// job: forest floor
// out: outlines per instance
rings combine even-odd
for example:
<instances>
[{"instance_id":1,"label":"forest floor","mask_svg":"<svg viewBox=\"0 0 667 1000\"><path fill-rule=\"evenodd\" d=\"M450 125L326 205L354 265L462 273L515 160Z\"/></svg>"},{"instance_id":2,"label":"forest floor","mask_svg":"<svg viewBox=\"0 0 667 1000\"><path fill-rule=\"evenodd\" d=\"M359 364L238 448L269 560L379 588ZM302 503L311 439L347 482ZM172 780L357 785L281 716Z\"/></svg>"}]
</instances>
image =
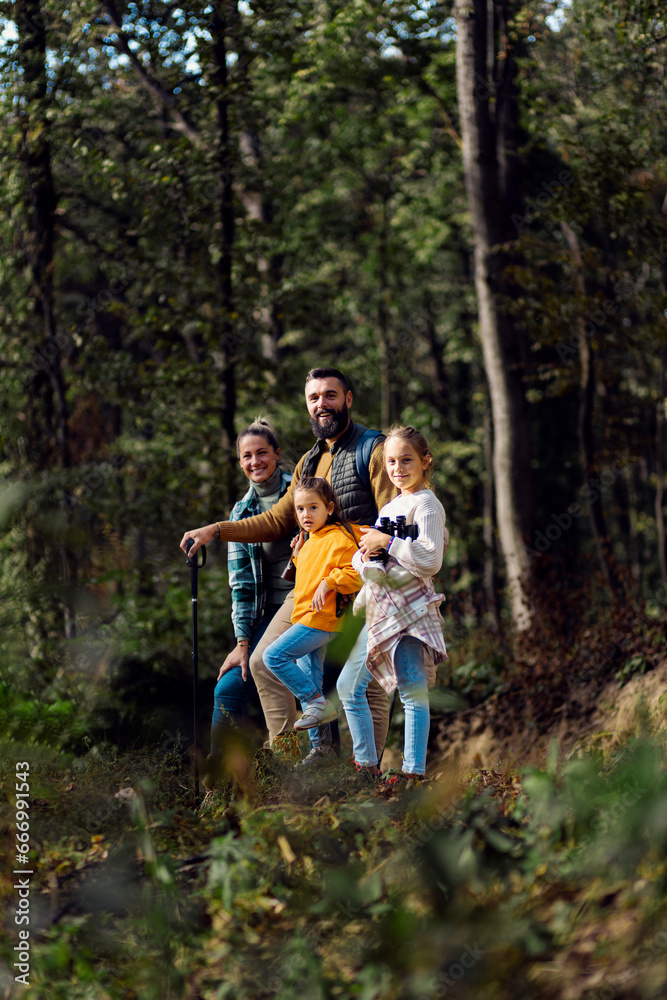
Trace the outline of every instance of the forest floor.
<instances>
[{"instance_id":1,"label":"forest floor","mask_svg":"<svg viewBox=\"0 0 667 1000\"><path fill-rule=\"evenodd\" d=\"M563 699L553 710L550 722L538 726L528 706L518 712L516 700L494 694L481 705L438 721L429 773L434 775L452 766L463 777L477 767L509 769L529 765L545 767L551 747L556 743L560 758L568 760L574 753L603 746L608 750L626 742L636 734L640 725L654 733L667 727L667 658L649 672L631 677L625 684L615 676L578 681L576 688L566 689Z\"/></svg>"},{"instance_id":2,"label":"forest floor","mask_svg":"<svg viewBox=\"0 0 667 1000\"><path fill-rule=\"evenodd\" d=\"M349 785L346 761L312 775L298 774L290 760L234 742L227 755L229 778L195 810L190 766L175 750L94 748L81 757L41 746L2 746L2 778L11 788L13 761L30 760L31 923L29 986L15 983L17 880L10 867L14 833L11 792L3 825L8 850L0 887L6 934L0 944L0 997L48 1000L249 1000L347 1000L534 1000L656 1000L667 993L667 778L665 741L667 660L659 659L628 678L603 672L557 689L545 714L543 691L534 701L510 682L474 706L433 717L428 784L404 793ZM400 716L383 765L399 764Z\"/></svg>"}]
</instances>

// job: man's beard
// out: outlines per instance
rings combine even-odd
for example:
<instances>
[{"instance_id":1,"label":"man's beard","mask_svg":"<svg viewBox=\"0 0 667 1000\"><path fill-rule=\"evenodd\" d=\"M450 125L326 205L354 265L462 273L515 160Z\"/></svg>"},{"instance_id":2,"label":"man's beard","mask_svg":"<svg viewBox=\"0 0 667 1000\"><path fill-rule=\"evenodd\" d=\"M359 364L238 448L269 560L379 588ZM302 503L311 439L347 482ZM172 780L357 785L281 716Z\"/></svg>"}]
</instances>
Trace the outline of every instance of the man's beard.
<instances>
[{"instance_id":1,"label":"man's beard","mask_svg":"<svg viewBox=\"0 0 667 1000\"><path fill-rule=\"evenodd\" d=\"M346 429L349 420L347 404L344 402L340 410L332 412L328 418L322 421L315 417L310 417L311 425L314 435L319 439L330 439L336 437Z\"/></svg>"}]
</instances>

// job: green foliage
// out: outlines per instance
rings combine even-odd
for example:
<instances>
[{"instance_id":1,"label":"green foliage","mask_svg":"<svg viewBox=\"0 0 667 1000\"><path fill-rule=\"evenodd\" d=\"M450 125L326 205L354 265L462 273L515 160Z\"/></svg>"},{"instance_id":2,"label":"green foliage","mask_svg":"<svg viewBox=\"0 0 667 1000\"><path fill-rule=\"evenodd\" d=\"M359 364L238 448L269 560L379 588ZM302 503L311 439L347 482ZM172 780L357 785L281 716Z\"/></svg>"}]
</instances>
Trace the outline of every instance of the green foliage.
<instances>
[{"instance_id":1,"label":"green foliage","mask_svg":"<svg viewBox=\"0 0 667 1000\"><path fill-rule=\"evenodd\" d=\"M501 655L497 654L487 662L479 662L473 659L459 664L451 671L450 682L454 688L473 703L477 703L485 700L493 693L503 689L502 679L504 671L504 663Z\"/></svg>"},{"instance_id":2,"label":"green foliage","mask_svg":"<svg viewBox=\"0 0 667 1000\"><path fill-rule=\"evenodd\" d=\"M466 624L465 620L453 620L445 614L444 631L448 641L449 659L440 669L443 677L454 700L462 698L468 706L483 702L496 692L501 693L507 686L507 664L499 635L488 629L479 627L473 619Z\"/></svg>"},{"instance_id":3,"label":"green foliage","mask_svg":"<svg viewBox=\"0 0 667 1000\"><path fill-rule=\"evenodd\" d=\"M79 761L47 752L31 759L39 780L34 789L31 821L40 849L33 889L57 881L60 909L31 942L31 984L25 996L71 996L79 1000L136 996L185 998L195 987L203 998L261 996L291 1000L296 997L441 997L446 983L458 980L463 996L532 997L546 967L574 960L584 986L613 974L617 962L634 962L641 976L663 983L665 968L656 958L642 962L642 943L652 943L664 918L665 752L662 741L640 739L616 748L613 754L579 754L559 763L556 747L545 770L529 767L522 773L480 770L471 774L468 789L454 797L439 783L402 798L348 790L330 775L328 796L306 783L293 786L287 764L280 796L257 770L249 786L216 793L199 815L187 810L188 777L176 758L149 751L124 755L111 751L91 753ZM578 942L591 939L586 969L579 968ZM33 753L25 748L4 746L3 761ZM9 961L12 941L2 939L0 958ZM10 877L1 884L3 900L11 897Z\"/></svg>"},{"instance_id":4,"label":"green foliage","mask_svg":"<svg viewBox=\"0 0 667 1000\"><path fill-rule=\"evenodd\" d=\"M620 686L634 676L645 674L649 666L645 657L641 654L635 654L627 659L619 670L614 674Z\"/></svg>"}]
</instances>

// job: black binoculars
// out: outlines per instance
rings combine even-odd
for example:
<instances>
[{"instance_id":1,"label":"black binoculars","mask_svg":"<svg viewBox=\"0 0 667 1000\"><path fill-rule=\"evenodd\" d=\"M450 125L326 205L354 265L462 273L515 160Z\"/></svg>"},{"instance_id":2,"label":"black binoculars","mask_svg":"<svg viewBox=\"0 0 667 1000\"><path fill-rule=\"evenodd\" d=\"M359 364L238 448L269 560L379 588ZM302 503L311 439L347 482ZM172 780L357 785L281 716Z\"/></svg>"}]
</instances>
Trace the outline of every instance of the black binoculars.
<instances>
[{"instance_id":1,"label":"black binoculars","mask_svg":"<svg viewBox=\"0 0 667 1000\"><path fill-rule=\"evenodd\" d=\"M395 521L387 517L380 518L379 525L375 526L382 532L400 538L410 538L414 540L418 537L419 531L418 525L415 524L407 525L405 515L398 515ZM386 565L390 554L385 550L383 550L371 558Z\"/></svg>"},{"instance_id":2,"label":"black binoculars","mask_svg":"<svg viewBox=\"0 0 667 1000\"><path fill-rule=\"evenodd\" d=\"M381 518L377 529L385 533L400 538L410 538L414 540L418 537L419 531L418 525L415 524L407 525L405 515L399 515L394 522L388 517Z\"/></svg>"}]
</instances>

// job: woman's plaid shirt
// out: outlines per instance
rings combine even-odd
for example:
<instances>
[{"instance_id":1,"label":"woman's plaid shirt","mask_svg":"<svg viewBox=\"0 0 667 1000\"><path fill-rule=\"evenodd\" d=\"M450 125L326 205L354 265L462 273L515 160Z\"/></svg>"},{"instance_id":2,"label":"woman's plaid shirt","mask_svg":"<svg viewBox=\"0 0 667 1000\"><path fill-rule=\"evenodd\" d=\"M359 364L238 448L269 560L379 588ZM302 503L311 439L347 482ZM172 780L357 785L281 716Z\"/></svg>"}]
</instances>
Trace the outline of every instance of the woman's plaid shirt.
<instances>
[{"instance_id":1,"label":"woman's plaid shirt","mask_svg":"<svg viewBox=\"0 0 667 1000\"><path fill-rule=\"evenodd\" d=\"M259 618L265 605L266 595L263 576L262 543L244 543L228 541L228 565L229 583L232 593L232 620L236 639L250 639L252 630ZM234 505L230 517L230 521L236 521L262 513L257 495L251 485L244 497ZM282 469L280 496L284 495L291 481L291 475Z\"/></svg>"}]
</instances>

